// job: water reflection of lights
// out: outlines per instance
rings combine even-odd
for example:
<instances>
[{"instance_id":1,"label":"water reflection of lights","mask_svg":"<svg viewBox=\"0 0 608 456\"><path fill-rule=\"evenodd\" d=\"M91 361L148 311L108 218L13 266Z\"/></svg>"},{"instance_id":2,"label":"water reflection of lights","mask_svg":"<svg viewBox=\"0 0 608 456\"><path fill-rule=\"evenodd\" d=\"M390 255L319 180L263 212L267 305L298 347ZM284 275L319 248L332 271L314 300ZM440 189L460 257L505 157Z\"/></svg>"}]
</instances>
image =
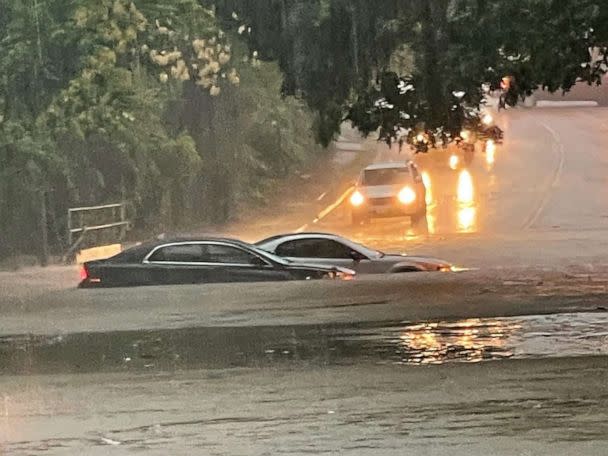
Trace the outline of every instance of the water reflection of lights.
<instances>
[{"instance_id":1,"label":"water reflection of lights","mask_svg":"<svg viewBox=\"0 0 608 456\"><path fill-rule=\"evenodd\" d=\"M458 179L457 196L458 202L464 204L469 204L473 203L474 199L474 190L473 181L471 175L467 169L461 171Z\"/></svg>"},{"instance_id":2,"label":"water reflection of lights","mask_svg":"<svg viewBox=\"0 0 608 456\"><path fill-rule=\"evenodd\" d=\"M476 221L477 211L475 207L461 207L458 211L458 228L460 232L469 233L473 232L475 228Z\"/></svg>"},{"instance_id":3,"label":"water reflection of lights","mask_svg":"<svg viewBox=\"0 0 608 456\"><path fill-rule=\"evenodd\" d=\"M475 192L472 177L468 170L462 170L459 175L457 190L458 212L457 211L458 227L458 231L466 233L470 233L475 230L476 226L477 209L474 204Z\"/></svg>"},{"instance_id":4,"label":"water reflection of lights","mask_svg":"<svg viewBox=\"0 0 608 456\"><path fill-rule=\"evenodd\" d=\"M430 176L428 172L424 171L421 174L424 185L426 189L425 201L427 206L427 217L426 215L428 233L433 234L436 232L436 203L434 199L432 181Z\"/></svg>"},{"instance_id":5,"label":"water reflection of lights","mask_svg":"<svg viewBox=\"0 0 608 456\"><path fill-rule=\"evenodd\" d=\"M413 325L405 329L399 337L400 349L402 356L402 362L421 364L437 364L453 359L464 359L470 362L480 361L487 358L506 357L511 356L510 352L505 351L505 340L514 332L520 328L520 326L503 322L499 320L491 320L470 319L452 323L432 323Z\"/></svg>"},{"instance_id":6,"label":"water reflection of lights","mask_svg":"<svg viewBox=\"0 0 608 456\"><path fill-rule=\"evenodd\" d=\"M428 233L431 234L435 234L436 232L437 218L436 211L436 207L434 204L433 206L428 208L427 215L426 220L427 218L427 225Z\"/></svg>"},{"instance_id":7,"label":"water reflection of lights","mask_svg":"<svg viewBox=\"0 0 608 456\"><path fill-rule=\"evenodd\" d=\"M496 147L495 143L491 140L489 140L486 145L486 163L490 170L491 169L495 163L495 157Z\"/></svg>"},{"instance_id":8,"label":"water reflection of lights","mask_svg":"<svg viewBox=\"0 0 608 456\"><path fill-rule=\"evenodd\" d=\"M433 195L432 182L429 173L425 171L421 173L422 177L422 180L426 189L426 194L425 198L426 200L426 204L428 205L432 204L433 200Z\"/></svg>"}]
</instances>

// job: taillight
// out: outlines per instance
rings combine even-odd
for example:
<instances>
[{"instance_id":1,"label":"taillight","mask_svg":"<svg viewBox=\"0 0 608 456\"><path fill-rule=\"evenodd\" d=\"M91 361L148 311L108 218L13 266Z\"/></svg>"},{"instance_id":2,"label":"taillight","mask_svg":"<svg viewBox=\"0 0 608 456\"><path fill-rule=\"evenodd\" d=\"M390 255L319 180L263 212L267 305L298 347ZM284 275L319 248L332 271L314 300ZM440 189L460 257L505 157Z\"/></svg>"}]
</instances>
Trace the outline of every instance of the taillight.
<instances>
[{"instance_id":1,"label":"taillight","mask_svg":"<svg viewBox=\"0 0 608 456\"><path fill-rule=\"evenodd\" d=\"M81 281L87 280L89 277L88 269L87 268L84 264L80 266L79 273Z\"/></svg>"}]
</instances>

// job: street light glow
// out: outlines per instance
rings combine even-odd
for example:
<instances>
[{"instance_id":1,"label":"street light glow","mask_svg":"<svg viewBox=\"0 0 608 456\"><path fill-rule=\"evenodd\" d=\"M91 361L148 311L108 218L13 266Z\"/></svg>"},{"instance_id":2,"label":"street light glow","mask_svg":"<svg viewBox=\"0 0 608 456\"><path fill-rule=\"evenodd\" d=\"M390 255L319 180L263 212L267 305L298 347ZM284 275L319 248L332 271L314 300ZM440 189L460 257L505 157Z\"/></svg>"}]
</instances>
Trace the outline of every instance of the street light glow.
<instances>
[{"instance_id":1,"label":"street light glow","mask_svg":"<svg viewBox=\"0 0 608 456\"><path fill-rule=\"evenodd\" d=\"M460 162L458 155L454 154L453 153L450 157L449 161L449 165L452 170L456 170L459 164L459 160Z\"/></svg>"}]
</instances>

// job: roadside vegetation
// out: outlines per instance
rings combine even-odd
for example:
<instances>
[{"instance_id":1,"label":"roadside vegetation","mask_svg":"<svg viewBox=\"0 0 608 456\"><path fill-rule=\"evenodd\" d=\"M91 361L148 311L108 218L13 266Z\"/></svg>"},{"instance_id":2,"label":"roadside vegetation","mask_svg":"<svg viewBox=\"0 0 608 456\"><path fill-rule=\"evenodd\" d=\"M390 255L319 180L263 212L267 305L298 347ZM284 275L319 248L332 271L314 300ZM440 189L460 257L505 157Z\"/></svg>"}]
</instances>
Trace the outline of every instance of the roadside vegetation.
<instances>
[{"instance_id":1,"label":"roadside vegetation","mask_svg":"<svg viewBox=\"0 0 608 456\"><path fill-rule=\"evenodd\" d=\"M274 181L321 157L346 119L366 134L380 132L380 138L425 152L462 139L464 127L475 137L482 127L482 102L487 91L502 90L504 105L515 105L541 86L551 91L569 90L578 80L597 85L608 69L608 7L599 0L381 0L83 0L0 0L0 242L0 260L21 253L41 252L48 243L57 253L66 251L66 212L69 207L128 201L135 229L144 233L229 221L242 203L262 202Z\"/></svg>"},{"instance_id":2,"label":"roadside vegetation","mask_svg":"<svg viewBox=\"0 0 608 456\"><path fill-rule=\"evenodd\" d=\"M598 85L608 69L608 6L601 0L381 0L377 1L359 0L216 0L219 16L229 19L235 11L251 25L251 47L260 50L260 58L278 61L285 75L284 93L301 95L318 115L317 138L325 145L334 137L343 119L348 118L365 133L380 131L381 138L389 142L403 142L422 152L457 140L463 127L474 132L482 127L480 106L487 92L504 89L503 98L505 105L515 105L541 87L553 92L568 90L579 80Z\"/></svg>"},{"instance_id":3,"label":"roadside vegetation","mask_svg":"<svg viewBox=\"0 0 608 456\"><path fill-rule=\"evenodd\" d=\"M228 221L240 203L260 201L273 182L325 153L312 134L313 114L302 101L281 95L282 75L276 63L257 60L238 34L222 31L212 9L192 0L160 1L100 0L0 0L0 38L3 50L0 62L0 259L23 253L40 253L43 229L47 231L51 249L58 253L66 252L66 214L69 207L128 201L135 228L141 232Z\"/></svg>"}]
</instances>

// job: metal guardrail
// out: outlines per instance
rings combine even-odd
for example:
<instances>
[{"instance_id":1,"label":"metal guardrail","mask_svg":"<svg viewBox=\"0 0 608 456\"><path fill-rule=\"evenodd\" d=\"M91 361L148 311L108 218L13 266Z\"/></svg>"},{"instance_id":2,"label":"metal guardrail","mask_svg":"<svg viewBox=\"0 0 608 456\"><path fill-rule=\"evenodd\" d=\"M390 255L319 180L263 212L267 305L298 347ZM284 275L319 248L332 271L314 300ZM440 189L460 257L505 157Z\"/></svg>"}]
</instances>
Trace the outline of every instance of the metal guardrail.
<instances>
[{"instance_id":1,"label":"metal guardrail","mask_svg":"<svg viewBox=\"0 0 608 456\"><path fill-rule=\"evenodd\" d=\"M120 232L119 236L120 240L124 239L126 233L130 226L130 222L127 218L127 210L126 203L116 203L114 204L72 208L68 209L68 214L67 221L69 252L73 254L75 250L83 241L84 237L87 233L115 228L120 228ZM99 224L91 225L86 223L86 214L93 213L106 211L109 213L103 217L107 222L99 222ZM80 234L75 243L74 238L76 234Z\"/></svg>"}]
</instances>

